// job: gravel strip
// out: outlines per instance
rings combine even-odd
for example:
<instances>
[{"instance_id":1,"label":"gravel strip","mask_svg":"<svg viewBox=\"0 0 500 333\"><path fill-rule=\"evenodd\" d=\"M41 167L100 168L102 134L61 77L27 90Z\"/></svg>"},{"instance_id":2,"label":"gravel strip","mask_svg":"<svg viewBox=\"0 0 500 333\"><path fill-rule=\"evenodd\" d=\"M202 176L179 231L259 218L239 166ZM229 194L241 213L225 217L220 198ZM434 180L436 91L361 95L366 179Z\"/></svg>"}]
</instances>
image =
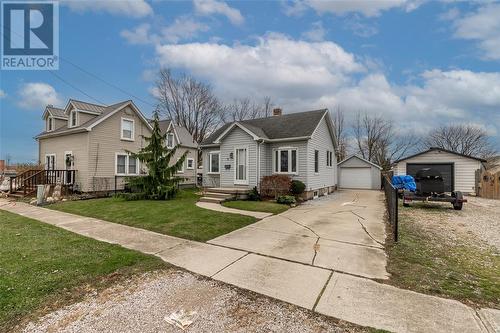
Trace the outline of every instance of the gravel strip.
<instances>
[{"instance_id":1,"label":"gravel strip","mask_svg":"<svg viewBox=\"0 0 500 333\"><path fill-rule=\"evenodd\" d=\"M323 316L295 306L238 289L228 285L183 271L171 269L163 272L148 273L98 293L91 294L83 301L58 310L28 324L23 331L32 333L41 332L115 332L119 333L128 332L182 332L182 330L168 324L163 318L180 309L199 312L194 322L186 331L195 332L367 332L367 330Z\"/></svg>"}]
</instances>

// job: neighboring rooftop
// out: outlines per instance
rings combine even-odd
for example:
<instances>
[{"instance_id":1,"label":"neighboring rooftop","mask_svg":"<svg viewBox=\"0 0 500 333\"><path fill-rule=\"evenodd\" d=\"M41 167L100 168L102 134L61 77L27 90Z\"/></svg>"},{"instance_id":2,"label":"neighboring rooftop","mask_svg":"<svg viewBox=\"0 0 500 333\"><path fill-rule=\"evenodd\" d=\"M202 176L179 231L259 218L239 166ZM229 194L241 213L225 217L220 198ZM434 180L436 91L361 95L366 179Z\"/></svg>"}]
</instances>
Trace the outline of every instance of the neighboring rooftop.
<instances>
[{"instance_id":1,"label":"neighboring rooftop","mask_svg":"<svg viewBox=\"0 0 500 333\"><path fill-rule=\"evenodd\" d=\"M393 162L396 163L415 157L416 157L429 152L434 151L442 151L448 153L453 154L464 157L477 160L483 162L483 163L488 161L481 158L463 154L449 150L443 148L435 147L430 147L429 149L416 154L411 155L400 159Z\"/></svg>"},{"instance_id":2,"label":"neighboring rooftop","mask_svg":"<svg viewBox=\"0 0 500 333\"><path fill-rule=\"evenodd\" d=\"M265 139L282 139L298 137L307 137L312 135L318 124L328 110L326 109L322 109L318 110L315 110L268 117L255 119L245 120L236 122L244 127L259 137ZM202 145L213 144L218 137L235 122L231 122L224 125L213 133L205 140L203 141Z\"/></svg>"}]
</instances>

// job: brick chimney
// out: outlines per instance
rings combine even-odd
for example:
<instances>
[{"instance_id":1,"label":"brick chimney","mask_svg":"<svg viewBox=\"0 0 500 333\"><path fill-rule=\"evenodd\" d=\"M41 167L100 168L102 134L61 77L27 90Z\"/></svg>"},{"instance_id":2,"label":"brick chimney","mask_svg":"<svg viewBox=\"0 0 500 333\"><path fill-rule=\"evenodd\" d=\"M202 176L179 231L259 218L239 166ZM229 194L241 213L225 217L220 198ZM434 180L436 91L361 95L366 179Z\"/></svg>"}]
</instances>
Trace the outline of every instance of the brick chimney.
<instances>
[{"instance_id":1,"label":"brick chimney","mask_svg":"<svg viewBox=\"0 0 500 333\"><path fill-rule=\"evenodd\" d=\"M282 114L282 109L280 108L274 108L273 111L273 116L281 116Z\"/></svg>"}]
</instances>

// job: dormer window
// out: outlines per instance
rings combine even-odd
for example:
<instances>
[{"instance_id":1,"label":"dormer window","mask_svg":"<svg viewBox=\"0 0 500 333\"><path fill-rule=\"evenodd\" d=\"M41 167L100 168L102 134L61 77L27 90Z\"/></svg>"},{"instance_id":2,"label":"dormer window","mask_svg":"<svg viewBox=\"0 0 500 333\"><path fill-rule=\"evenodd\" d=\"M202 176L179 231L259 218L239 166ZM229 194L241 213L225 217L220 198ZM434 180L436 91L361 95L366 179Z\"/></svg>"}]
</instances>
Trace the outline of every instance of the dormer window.
<instances>
[{"instance_id":1,"label":"dormer window","mask_svg":"<svg viewBox=\"0 0 500 333\"><path fill-rule=\"evenodd\" d=\"M167 148L172 149L174 148L174 134L172 133L168 133L166 138L167 142Z\"/></svg>"},{"instance_id":2,"label":"dormer window","mask_svg":"<svg viewBox=\"0 0 500 333\"><path fill-rule=\"evenodd\" d=\"M71 110L69 119L70 123L70 127L76 127L77 125L77 113L76 111L72 111Z\"/></svg>"},{"instance_id":3,"label":"dormer window","mask_svg":"<svg viewBox=\"0 0 500 333\"><path fill-rule=\"evenodd\" d=\"M54 120L53 118L49 116L47 119L46 130L48 131L52 131L54 128Z\"/></svg>"},{"instance_id":4,"label":"dormer window","mask_svg":"<svg viewBox=\"0 0 500 333\"><path fill-rule=\"evenodd\" d=\"M134 121L135 120L131 119L122 118L121 121L121 139L124 140L130 141L134 141Z\"/></svg>"}]
</instances>

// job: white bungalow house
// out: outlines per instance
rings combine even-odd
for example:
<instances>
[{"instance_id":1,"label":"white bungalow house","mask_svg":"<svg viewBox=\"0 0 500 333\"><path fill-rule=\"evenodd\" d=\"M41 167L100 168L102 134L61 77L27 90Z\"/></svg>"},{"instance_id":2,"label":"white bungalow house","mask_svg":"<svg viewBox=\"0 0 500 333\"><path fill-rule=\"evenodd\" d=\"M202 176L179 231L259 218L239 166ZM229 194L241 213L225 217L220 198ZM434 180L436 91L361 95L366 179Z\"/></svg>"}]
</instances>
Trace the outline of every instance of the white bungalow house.
<instances>
[{"instance_id":1,"label":"white bungalow house","mask_svg":"<svg viewBox=\"0 0 500 333\"><path fill-rule=\"evenodd\" d=\"M263 176L275 174L285 174L301 181L306 185L305 198L311 198L332 192L337 184L337 163L335 155L335 144L332 120L327 109L295 113L283 115L281 109L274 109L271 117L239 121L226 124L217 130L201 143L203 162L203 186L213 190L223 188L245 191L259 185ZM205 201L217 201L217 198L209 198Z\"/></svg>"}]
</instances>

